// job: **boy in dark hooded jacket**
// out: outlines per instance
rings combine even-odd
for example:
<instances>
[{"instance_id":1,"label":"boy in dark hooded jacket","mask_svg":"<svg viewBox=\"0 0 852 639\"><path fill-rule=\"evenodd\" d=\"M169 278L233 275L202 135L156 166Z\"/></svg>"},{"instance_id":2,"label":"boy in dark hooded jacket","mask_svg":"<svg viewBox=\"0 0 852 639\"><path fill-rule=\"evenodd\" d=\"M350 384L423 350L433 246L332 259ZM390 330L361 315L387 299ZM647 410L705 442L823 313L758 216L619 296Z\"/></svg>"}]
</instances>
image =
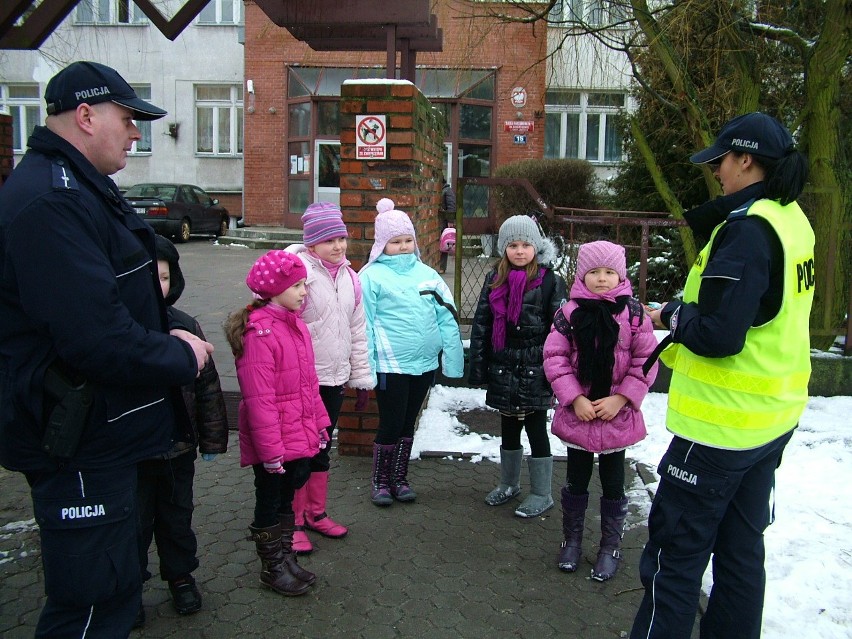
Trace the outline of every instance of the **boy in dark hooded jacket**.
<instances>
[{"instance_id":1,"label":"boy in dark hooded jacket","mask_svg":"<svg viewBox=\"0 0 852 639\"><path fill-rule=\"evenodd\" d=\"M174 606L178 614L192 614L201 609L201 597L191 573L199 564L196 554L197 542L192 527L194 464L199 448L204 461L212 461L217 454L227 452L228 422L219 376L211 357L193 383L182 387L182 393L190 419L194 441L176 441L169 452L160 457L143 461L138 465L138 496L141 524L139 551L143 581L151 577L147 569L149 547L153 537L156 541L162 579L168 582ZM194 318L173 306L184 290L185 281L178 263L180 254L168 239L157 235L155 239L159 278L167 309L169 329L184 329L204 339L201 327ZM135 627L144 624L144 609L140 608Z\"/></svg>"}]
</instances>

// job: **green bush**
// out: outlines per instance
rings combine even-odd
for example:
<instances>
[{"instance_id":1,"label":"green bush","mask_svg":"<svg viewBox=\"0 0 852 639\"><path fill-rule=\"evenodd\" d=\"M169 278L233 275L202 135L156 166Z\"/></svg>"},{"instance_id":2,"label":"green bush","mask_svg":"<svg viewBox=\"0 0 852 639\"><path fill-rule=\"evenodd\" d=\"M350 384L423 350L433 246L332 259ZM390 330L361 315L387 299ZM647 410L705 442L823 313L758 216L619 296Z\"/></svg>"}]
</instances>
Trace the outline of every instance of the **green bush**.
<instances>
[{"instance_id":1,"label":"green bush","mask_svg":"<svg viewBox=\"0 0 852 639\"><path fill-rule=\"evenodd\" d=\"M548 206L570 207L588 209L599 209L597 197L593 189L595 181L594 169L590 163L584 160L566 159L533 159L519 161L504 165L496 169L493 176L497 178L526 178ZM498 225L509 216L523 213L540 215L540 209L534 200L523 187L497 186L494 190L494 203L497 209Z\"/></svg>"}]
</instances>

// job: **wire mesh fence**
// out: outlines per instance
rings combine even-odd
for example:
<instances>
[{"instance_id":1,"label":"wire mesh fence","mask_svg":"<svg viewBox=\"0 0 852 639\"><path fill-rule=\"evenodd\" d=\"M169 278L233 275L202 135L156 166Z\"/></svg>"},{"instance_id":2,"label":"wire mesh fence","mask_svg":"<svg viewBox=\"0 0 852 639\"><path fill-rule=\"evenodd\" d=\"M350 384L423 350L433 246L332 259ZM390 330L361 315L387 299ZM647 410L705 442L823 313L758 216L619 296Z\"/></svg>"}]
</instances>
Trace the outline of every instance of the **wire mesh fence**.
<instances>
[{"instance_id":1,"label":"wire mesh fence","mask_svg":"<svg viewBox=\"0 0 852 639\"><path fill-rule=\"evenodd\" d=\"M642 301L667 301L680 295L687 268L677 229L682 223L653 214L612 211L584 211L556 209L556 214L545 218L532 214L541 222L544 233L556 244L558 256L553 268L565 279L568 286L573 282L577 253L580 245L586 242L604 239L626 246L628 274L634 287L634 294ZM487 274L494 268L500 257L497 253L495 234L465 232L464 216L457 231L458 248L456 258L459 268L454 268L454 296L462 324L470 324Z\"/></svg>"}]
</instances>

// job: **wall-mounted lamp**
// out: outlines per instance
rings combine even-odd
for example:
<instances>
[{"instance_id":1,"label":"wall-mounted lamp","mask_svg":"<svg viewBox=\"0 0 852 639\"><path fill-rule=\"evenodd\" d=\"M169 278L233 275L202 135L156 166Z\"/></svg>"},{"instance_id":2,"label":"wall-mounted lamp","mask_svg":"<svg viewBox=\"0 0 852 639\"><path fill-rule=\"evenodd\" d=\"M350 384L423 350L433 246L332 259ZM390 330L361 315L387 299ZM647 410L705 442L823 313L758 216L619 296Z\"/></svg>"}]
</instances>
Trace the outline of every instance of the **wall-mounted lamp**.
<instances>
[{"instance_id":1,"label":"wall-mounted lamp","mask_svg":"<svg viewBox=\"0 0 852 639\"><path fill-rule=\"evenodd\" d=\"M246 105L247 112L251 114L255 112L255 92L253 80L250 79L246 81L246 89L248 94L247 107Z\"/></svg>"},{"instance_id":2,"label":"wall-mounted lamp","mask_svg":"<svg viewBox=\"0 0 852 639\"><path fill-rule=\"evenodd\" d=\"M179 122L173 122L168 124L165 134L171 137L176 140L178 139L179 131Z\"/></svg>"},{"instance_id":3,"label":"wall-mounted lamp","mask_svg":"<svg viewBox=\"0 0 852 639\"><path fill-rule=\"evenodd\" d=\"M516 114L517 119L520 120L523 118L523 114L522 111L517 111Z\"/></svg>"}]
</instances>

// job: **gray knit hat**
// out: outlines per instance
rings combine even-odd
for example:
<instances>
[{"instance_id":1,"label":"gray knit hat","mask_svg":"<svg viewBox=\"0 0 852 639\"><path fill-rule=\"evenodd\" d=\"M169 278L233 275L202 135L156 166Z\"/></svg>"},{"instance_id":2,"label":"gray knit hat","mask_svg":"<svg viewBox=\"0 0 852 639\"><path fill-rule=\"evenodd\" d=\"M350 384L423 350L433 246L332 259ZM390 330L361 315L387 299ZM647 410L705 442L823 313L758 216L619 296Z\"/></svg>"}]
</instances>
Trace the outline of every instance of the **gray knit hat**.
<instances>
[{"instance_id":1,"label":"gray knit hat","mask_svg":"<svg viewBox=\"0 0 852 639\"><path fill-rule=\"evenodd\" d=\"M497 242L498 251L500 256L504 256L507 246L514 241L520 241L528 243L536 247L537 260L539 264L548 264L552 262L556 255L555 245L548 239L543 237L535 220L527 215L516 215L506 219L500 227Z\"/></svg>"},{"instance_id":2,"label":"gray knit hat","mask_svg":"<svg viewBox=\"0 0 852 639\"><path fill-rule=\"evenodd\" d=\"M542 237L535 222L529 216L523 215L517 215L507 218L500 227L499 232L497 246L500 256L504 255L508 244L514 241L521 241L534 245L538 249L541 243Z\"/></svg>"}]
</instances>

